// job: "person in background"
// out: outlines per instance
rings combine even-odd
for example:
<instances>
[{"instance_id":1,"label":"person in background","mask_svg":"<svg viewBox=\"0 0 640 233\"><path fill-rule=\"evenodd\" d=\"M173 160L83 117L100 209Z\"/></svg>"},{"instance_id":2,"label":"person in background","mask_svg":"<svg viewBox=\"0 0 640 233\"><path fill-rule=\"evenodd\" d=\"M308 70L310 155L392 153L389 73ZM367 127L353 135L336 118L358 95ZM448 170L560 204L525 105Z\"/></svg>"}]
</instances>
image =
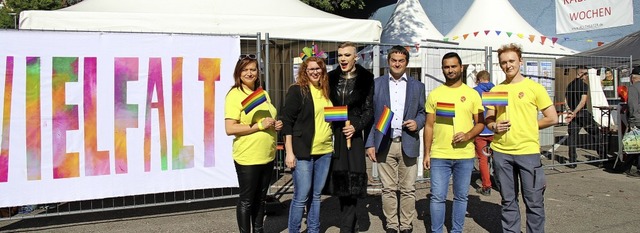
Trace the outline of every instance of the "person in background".
<instances>
[{"instance_id":1,"label":"person in background","mask_svg":"<svg viewBox=\"0 0 640 233\"><path fill-rule=\"evenodd\" d=\"M424 158L423 165L425 169L430 169L431 195L430 203L431 225L431 233L443 233L446 213L446 200L449 187L449 180L453 179L453 201L451 217L451 232L456 233L463 232L468 200L468 195L475 155L473 142L475 136L479 134L484 127L482 115L483 110L482 101L477 92L462 82L463 73L462 61L458 54L453 51L444 55L442 59L442 70L446 82L429 93L425 106L427 115L424 133ZM449 114L441 114L444 108L439 106L449 104Z\"/></svg>"},{"instance_id":2,"label":"person in background","mask_svg":"<svg viewBox=\"0 0 640 233\"><path fill-rule=\"evenodd\" d=\"M273 169L273 162L275 157L276 141L276 130L282 129L282 122L274 119L277 113L275 107L270 103L270 99L265 90L267 101L257 106L246 114L241 103L260 86L258 63L254 54L241 55L234 69L234 84L226 95L225 104L225 128L226 134L235 136L232 146L232 154L236 170L239 186L239 195L236 213L239 232L246 233L252 232L257 233L264 232L263 224L264 218L265 199L270 182L271 173Z\"/></svg>"},{"instance_id":3,"label":"person in background","mask_svg":"<svg viewBox=\"0 0 640 233\"><path fill-rule=\"evenodd\" d=\"M329 91L327 71L323 58L309 57L302 62L296 83L289 87L281 113L280 118L283 122L283 134L285 138L285 148L286 154L285 165L293 170L293 196L290 207L288 222L288 232L296 233L300 232L301 222L306 205L310 202L307 214L307 233L316 233L320 231L320 201L321 192L324 186L329 169L333 149L332 142L332 132L329 122L325 122L324 108L333 106L329 98Z\"/></svg>"},{"instance_id":4,"label":"person in background","mask_svg":"<svg viewBox=\"0 0 640 233\"><path fill-rule=\"evenodd\" d=\"M412 232L412 222L417 216L415 206L416 202L415 185L417 174L417 157L419 157L420 141L419 131L424 127L425 117L424 103L425 99L425 92L423 84L405 73L409 59L409 52L403 46L394 46L389 50L387 58L390 69L389 74L375 79L374 103L374 123L379 121L385 107L389 108L394 114L389 128L386 134L375 129L375 124L373 125L366 141L367 155L374 162L378 162L379 172L383 187L382 192L382 206L386 221L386 231L395 233L399 232L404 233Z\"/></svg>"},{"instance_id":5,"label":"person in background","mask_svg":"<svg viewBox=\"0 0 640 233\"><path fill-rule=\"evenodd\" d=\"M525 77L519 72L522 65L522 50L517 44L507 44L498 49L499 64L506 77L505 81L492 88L491 92L508 92L508 106L488 106L485 123L495 134L491 146L493 150L494 172L502 199L502 224L503 232L521 232L521 219L517 193L521 190L526 209L526 232L544 232L545 221L544 198L544 192L547 186L543 167L540 160L539 130L555 125L558 121L556 110L544 86ZM538 119L538 111L542 112L543 117Z\"/></svg>"},{"instance_id":6,"label":"person in background","mask_svg":"<svg viewBox=\"0 0 640 233\"><path fill-rule=\"evenodd\" d=\"M493 132L486 127L485 127L479 135L475 137L475 150L482 182L482 186L476 189L476 192L488 197L491 193L492 184L491 181L491 176L488 162L491 155L491 150L489 145L493 140ZM473 88L479 93L481 97L483 92L489 92L495 85L490 82L490 73L484 70L477 73L476 78L476 87ZM486 106L484 109L486 115Z\"/></svg>"},{"instance_id":7,"label":"person in background","mask_svg":"<svg viewBox=\"0 0 640 233\"><path fill-rule=\"evenodd\" d=\"M633 68L631 73L632 77L631 78L632 85L628 88L628 97L629 119L629 126L632 127L640 128L640 66ZM632 157L632 165L635 161L636 165L636 169L634 172L631 166L626 172L627 176L635 178L640 178L640 160L638 154L634 154Z\"/></svg>"},{"instance_id":8,"label":"person in background","mask_svg":"<svg viewBox=\"0 0 640 233\"><path fill-rule=\"evenodd\" d=\"M373 75L363 67L356 64L357 53L355 44L347 41L338 46L337 52L339 68L329 72L330 98L334 106L347 106L350 125L346 125L345 122L333 122L334 146L334 153L325 192L339 198L340 208L340 232L359 232L356 214L356 208L358 199L366 196L368 176L366 171L364 139L369 133L373 118L373 94L374 84ZM351 143L351 147L346 146L349 139Z\"/></svg>"},{"instance_id":9,"label":"person in background","mask_svg":"<svg viewBox=\"0 0 640 233\"><path fill-rule=\"evenodd\" d=\"M596 150L600 156L605 156L604 146L600 143L603 141L597 122L593 119L593 115L586 109L589 96L589 88L586 82L588 82L588 68L580 65L577 69L577 78L568 84L565 94L565 102L568 107L569 112L565 115L565 122L569 124L567 129L569 134L568 143L569 150L568 154L570 163L575 163L577 155L576 148L578 143L579 131L583 128L594 138ZM566 166L570 168L575 168L577 164L570 164Z\"/></svg>"}]
</instances>

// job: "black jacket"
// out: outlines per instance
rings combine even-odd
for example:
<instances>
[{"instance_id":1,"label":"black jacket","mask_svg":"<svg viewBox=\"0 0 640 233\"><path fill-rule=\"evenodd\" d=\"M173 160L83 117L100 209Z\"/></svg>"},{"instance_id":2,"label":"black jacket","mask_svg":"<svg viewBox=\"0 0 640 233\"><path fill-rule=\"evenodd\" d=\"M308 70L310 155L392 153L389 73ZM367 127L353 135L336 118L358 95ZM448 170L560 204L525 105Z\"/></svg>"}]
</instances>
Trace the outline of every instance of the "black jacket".
<instances>
[{"instance_id":1,"label":"black jacket","mask_svg":"<svg viewBox=\"0 0 640 233\"><path fill-rule=\"evenodd\" d=\"M309 159L311 155L314 133L315 135L314 104L310 92L309 87L303 87L306 89L304 97L301 91L303 89L298 85L293 85L289 87L286 95L284 104L281 110L279 119L283 122L282 133L284 135L292 135L292 141L293 151L297 159Z\"/></svg>"},{"instance_id":2,"label":"black jacket","mask_svg":"<svg viewBox=\"0 0 640 233\"><path fill-rule=\"evenodd\" d=\"M356 131L354 136L359 135L364 129L365 133L364 137L367 138L373 119L373 99L374 75L361 66L356 63L356 70L357 74L354 89L345 100L346 103L343 103L336 90L340 79L341 71L340 67L328 73L330 90L330 98L334 106L342 106L345 104L348 106L348 118ZM344 127L344 122L333 122L334 132L337 128L341 133L341 128Z\"/></svg>"}]
</instances>

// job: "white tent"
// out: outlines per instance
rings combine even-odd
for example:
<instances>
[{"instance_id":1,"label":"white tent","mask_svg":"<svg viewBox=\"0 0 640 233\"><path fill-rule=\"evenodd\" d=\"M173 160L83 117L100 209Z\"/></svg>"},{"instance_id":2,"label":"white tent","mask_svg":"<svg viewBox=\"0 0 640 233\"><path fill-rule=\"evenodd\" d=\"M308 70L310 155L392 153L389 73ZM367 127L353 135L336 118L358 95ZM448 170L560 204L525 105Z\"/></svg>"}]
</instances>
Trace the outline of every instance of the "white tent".
<instances>
[{"instance_id":1,"label":"white tent","mask_svg":"<svg viewBox=\"0 0 640 233\"><path fill-rule=\"evenodd\" d=\"M443 36L435 27L428 18L423 8L418 0L399 0L396 5L395 9L389 20L383 29L380 41L385 44L391 44L412 45L420 42L425 39L442 40Z\"/></svg>"},{"instance_id":2,"label":"white tent","mask_svg":"<svg viewBox=\"0 0 640 233\"><path fill-rule=\"evenodd\" d=\"M179 1L169 0L86 0L76 5L56 11L23 11L20 15L20 29L55 30L90 31L148 32L233 34L254 35L259 32L264 33L269 33L271 38L300 39L305 39L321 41L333 41L378 42L381 31L381 25L379 21L350 19L323 12L307 5L297 0L232 0L183 0Z\"/></svg>"},{"instance_id":3,"label":"white tent","mask_svg":"<svg viewBox=\"0 0 640 233\"><path fill-rule=\"evenodd\" d=\"M375 73L378 71L377 67L386 67L386 50L390 48L390 45L396 45L409 46L410 54L410 62L407 66L417 68L423 67L423 57L426 55L418 48L436 43L442 40L443 36L435 27L428 18L422 6L418 0L399 0L396 4L394 11L387 23L384 27L381 36L380 41L383 46L381 45L378 59L374 59L374 46L369 46L362 50L359 54L363 59L359 61L363 66L373 68Z\"/></svg>"},{"instance_id":4,"label":"white tent","mask_svg":"<svg viewBox=\"0 0 640 233\"><path fill-rule=\"evenodd\" d=\"M350 19L323 12L305 4L298 0L198 0L85 0L76 5L56 11L23 11L20 15L20 29L75 31L134 32L183 33L210 34L238 34L246 36L269 33L270 41L279 45L272 47L269 56L270 61L266 79L268 91L272 91L272 97L276 106L280 104L289 81L293 79L292 67L293 58L292 54L299 54L301 46L311 46L311 41L324 42L351 41L361 43L378 43L382 28L379 21L371 20ZM246 52L256 52L254 46L248 43ZM324 49L330 49L331 42L320 46Z\"/></svg>"},{"instance_id":5,"label":"white tent","mask_svg":"<svg viewBox=\"0 0 640 233\"><path fill-rule=\"evenodd\" d=\"M561 54L565 55L577 53L575 51L555 43L552 38L545 37L522 18L507 0L475 0L458 24L445 36L450 41L454 41L459 43L460 47L473 48L484 48L486 45L496 49L505 44L514 43L520 44L523 48L524 52L533 53Z\"/></svg>"},{"instance_id":6,"label":"white tent","mask_svg":"<svg viewBox=\"0 0 640 233\"><path fill-rule=\"evenodd\" d=\"M523 19L507 0L475 0L458 24L445 36L448 40L458 42L460 47L466 48L483 49L488 46L495 50L506 44L515 43L521 46L526 57L545 57L552 60L560 56L574 54L577 52L556 43L553 38L548 38L539 32ZM467 71L467 83L474 87L473 81L478 70L484 70L487 66L486 57L477 55L477 53L463 51L460 54L464 63L469 65ZM493 70L492 79L496 84L504 80L504 75L500 70L497 60L497 56L493 55L491 65Z\"/></svg>"}]
</instances>

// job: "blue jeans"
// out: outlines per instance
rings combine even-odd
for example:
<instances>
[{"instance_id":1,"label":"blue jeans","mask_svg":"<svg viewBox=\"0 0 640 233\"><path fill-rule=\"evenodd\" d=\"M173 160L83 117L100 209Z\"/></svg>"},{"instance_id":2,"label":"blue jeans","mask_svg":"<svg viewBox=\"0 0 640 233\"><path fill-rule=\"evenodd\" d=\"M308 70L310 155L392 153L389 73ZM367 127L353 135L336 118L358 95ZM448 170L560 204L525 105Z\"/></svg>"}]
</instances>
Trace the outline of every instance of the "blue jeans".
<instances>
[{"instance_id":1,"label":"blue jeans","mask_svg":"<svg viewBox=\"0 0 640 233\"><path fill-rule=\"evenodd\" d=\"M303 214L308 201L309 196L311 196L310 206L307 215L307 233L314 233L319 232L320 228L320 200L321 192L325 184L331 161L331 153L318 156L313 156L308 160L296 160L296 166L293 172L294 193L289 212L288 225L289 232L299 233Z\"/></svg>"},{"instance_id":2,"label":"blue jeans","mask_svg":"<svg viewBox=\"0 0 640 233\"><path fill-rule=\"evenodd\" d=\"M449 186L449 179L453 174L453 191L454 195L452 213L452 233L462 232L463 229L468 199L468 194L473 167L474 159L435 159L431 158L431 179L430 177L431 187L430 211L431 217L431 228L432 232L437 233L443 232L446 208L445 204Z\"/></svg>"}]
</instances>

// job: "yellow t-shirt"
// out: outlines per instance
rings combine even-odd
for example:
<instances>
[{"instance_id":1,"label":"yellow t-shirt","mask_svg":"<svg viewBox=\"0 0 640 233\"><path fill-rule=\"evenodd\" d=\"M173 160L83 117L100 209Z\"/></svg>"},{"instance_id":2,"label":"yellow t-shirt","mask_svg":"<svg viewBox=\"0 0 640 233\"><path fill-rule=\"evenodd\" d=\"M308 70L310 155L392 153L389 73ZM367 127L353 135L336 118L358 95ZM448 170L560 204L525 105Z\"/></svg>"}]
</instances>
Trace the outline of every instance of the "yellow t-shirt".
<instances>
[{"instance_id":1,"label":"yellow t-shirt","mask_svg":"<svg viewBox=\"0 0 640 233\"><path fill-rule=\"evenodd\" d=\"M478 92L464 84L456 88L452 88L444 85L438 87L429 93L425 106L427 114L436 114L437 102L455 104L455 118L437 116L434 124L433 133L433 139L431 149L431 158L442 159L470 159L475 157L475 148L473 140L452 144L454 132L468 132L474 127L473 114L480 114L484 109Z\"/></svg>"},{"instance_id":2,"label":"yellow t-shirt","mask_svg":"<svg viewBox=\"0 0 640 233\"><path fill-rule=\"evenodd\" d=\"M490 147L496 151L507 154L514 155L536 154L540 152L538 118L538 111L545 109L553 104L546 90L542 85L526 78L522 81L514 84L500 84L491 89L491 92L508 92L508 106L489 106L486 108L496 110L497 121L509 120L511 124L510 130L503 134L496 133Z\"/></svg>"},{"instance_id":3,"label":"yellow t-shirt","mask_svg":"<svg viewBox=\"0 0 640 233\"><path fill-rule=\"evenodd\" d=\"M319 155L331 153L333 151L332 138L333 134L329 123L325 121L324 117L324 107L332 107L333 105L331 101L323 96L322 90L311 85L310 86L310 90L314 106L314 112L315 134L313 140L311 154L314 155Z\"/></svg>"},{"instance_id":4,"label":"yellow t-shirt","mask_svg":"<svg viewBox=\"0 0 640 233\"><path fill-rule=\"evenodd\" d=\"M273 161L275 157L276 137L275 129L271 128L242 136L237 136L233 141L232 150L232 154L234 161L241 165L254 165L265 164ZM247 94L237 88L233 88L228 93L225 100L225 119L229 119L238 120L240 124L247 125L251 125L261 121L268 116L274 118L278 115L276 109L271 103L270 98L267 93L267 102L260 104L247 114L244 113L241 102L251 94L251 90L245 90Z\"/></svg>"}]
</instances>

